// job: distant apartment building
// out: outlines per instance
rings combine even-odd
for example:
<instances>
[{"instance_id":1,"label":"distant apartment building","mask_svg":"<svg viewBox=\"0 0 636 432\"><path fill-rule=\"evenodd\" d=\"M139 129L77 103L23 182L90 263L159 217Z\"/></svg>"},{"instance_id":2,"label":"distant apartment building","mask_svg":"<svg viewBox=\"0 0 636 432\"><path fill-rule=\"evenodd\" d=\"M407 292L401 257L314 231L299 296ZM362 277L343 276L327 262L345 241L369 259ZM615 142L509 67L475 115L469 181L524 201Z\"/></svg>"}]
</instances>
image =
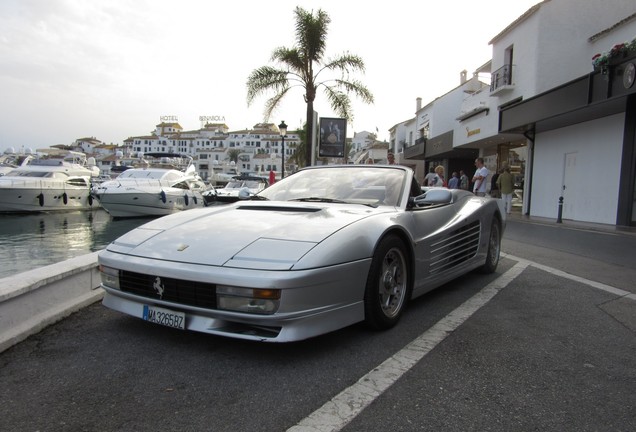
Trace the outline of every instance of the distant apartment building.
<instances>
[{"instance_id":1,"label":"distant apartment building","mask_svg":"<svg viewBox=\"0 0 636 432\"><path fill-rule=\"evenodd\" d=\"M161 122L155 126L155 130L149 135L130 137L124 141L124 150L126 154L141 156L148 153L166 153L186 155L192 157L202 178L208 179L221 172L250 173L267 173L271 170L277 172L281 170L284 156L286 172L292 173L297 167L289 160L294 154L301 137L296 133L288 131L285 138L283 155L283 140L276 125L269 123L260 123L250 129L231 131L225 123L206 124L199 130L186 131L176 122Z\"/></svg>"}]
</instances>

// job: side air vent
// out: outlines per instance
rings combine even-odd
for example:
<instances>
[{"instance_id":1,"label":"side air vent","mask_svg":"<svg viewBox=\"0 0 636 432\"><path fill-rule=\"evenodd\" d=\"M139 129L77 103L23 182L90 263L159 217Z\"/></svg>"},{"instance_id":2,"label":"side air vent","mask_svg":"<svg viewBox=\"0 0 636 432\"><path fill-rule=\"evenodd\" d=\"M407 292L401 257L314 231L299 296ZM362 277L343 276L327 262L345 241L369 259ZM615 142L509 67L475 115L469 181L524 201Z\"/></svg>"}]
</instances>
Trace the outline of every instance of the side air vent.
<instances>
[{"instance_id":1,"label":"side air vent","mask_svg":"<svg viewBox=\"0 0 636 432\"><path fill-rule=\"evenodd\" d=\"M478 220L472 223L450 233L443 239L431 245L430 274L435 274L446 271L466 261L475 256L478 250L480 231L480 224Z\"/></svg>"}]
</instances>

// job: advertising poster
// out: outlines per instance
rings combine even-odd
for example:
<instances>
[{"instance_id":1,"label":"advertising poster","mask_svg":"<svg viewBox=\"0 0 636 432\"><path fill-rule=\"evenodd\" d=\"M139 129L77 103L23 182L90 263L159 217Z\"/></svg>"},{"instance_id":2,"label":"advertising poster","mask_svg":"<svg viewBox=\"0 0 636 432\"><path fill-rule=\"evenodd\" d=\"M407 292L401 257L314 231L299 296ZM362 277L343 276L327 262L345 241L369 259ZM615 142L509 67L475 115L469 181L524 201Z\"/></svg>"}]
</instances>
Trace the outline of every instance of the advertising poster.
<instances>
[{"instance_id":1,"label":"advertising poster","mask_svg":"<svg viewBox=\"0 0 636 432\"><path fill-rule=\"evenodd\" d=\"M346 119L342 118L320 118L320 134L319 157L344 157L346 130Z\"/></svg>"}]
</instances>

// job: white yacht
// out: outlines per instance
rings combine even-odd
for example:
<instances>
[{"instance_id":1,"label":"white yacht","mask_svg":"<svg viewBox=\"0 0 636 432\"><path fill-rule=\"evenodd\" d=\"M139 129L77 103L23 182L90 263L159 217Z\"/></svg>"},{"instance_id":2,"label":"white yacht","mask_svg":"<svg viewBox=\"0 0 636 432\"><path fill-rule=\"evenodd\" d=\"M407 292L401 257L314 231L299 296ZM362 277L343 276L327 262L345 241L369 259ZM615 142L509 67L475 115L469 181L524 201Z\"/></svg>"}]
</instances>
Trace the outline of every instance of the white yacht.
<instances>
[{"instance_id":1,"label":"white yacht","mask_svg":"<svg viewBox=\"0 0 636 432\"><path fill-rule=\"evenodd\" d=\"M20 166L26 166L35 157L31 154L16 154L12 149L8 149L4 154L0 156L0 177L5 175L9 172Z\"/></svg>"},{"instance_id":2,"label":"white yacht","mask_svg":"<svg viewBox=\"0 0 636 432\"><path fill-rule=\"evenodd\" d=\"M264 178L256 176L243 175L239 176L235 176L222 188L218 188L212 192L210 191L204 193L204 198L208 204L215 203L229 203L238 201L241 192L246 193L246 196L254 195L268 187L268 181Z\"/></svg>"},{"instance_id":3,"label":"white yacht","mask_svg":"<svg viewBox=\"0 0 636 432\"><path fill-rule=\"evenodd\" d=\"M5 173L0 179L0 213L39 212L53 211L86 210L98 207L98 203L94 202L90 193L91 183L91 178L100 174L91 157L88 161L84 153L55 149L37 150L39 156Z\"/></svg>"},{"instance_id":4,"label":"white yacht","mask_svg":"<svg viewBox=\"0 0 636 432\"><path fill-rule=\"evenodd\" d=\"M227 163L220 163L216 159L212 163L212 174L209 180L214 187L222 188L236 176L239 175L236 165L234 161Z\"/></svg>"},{"instance_id":5,"label":"white yacht","mask_svg":"<svg viewBox=\"0 0 636 432\"><path fill-rule=\"evenodd\" d=\"M197 173L190 157L186 168L182 171L182 158L177 155L152 153L144 155L144 158L160 158L153 162L149 162L145 159L138 166L126 170L113 180L96 185L93 189L93 194L99 201L104 209L114 218L135 217L161 216L206 205L202 193L208 188Z\"/></svg>"}]
</instances>

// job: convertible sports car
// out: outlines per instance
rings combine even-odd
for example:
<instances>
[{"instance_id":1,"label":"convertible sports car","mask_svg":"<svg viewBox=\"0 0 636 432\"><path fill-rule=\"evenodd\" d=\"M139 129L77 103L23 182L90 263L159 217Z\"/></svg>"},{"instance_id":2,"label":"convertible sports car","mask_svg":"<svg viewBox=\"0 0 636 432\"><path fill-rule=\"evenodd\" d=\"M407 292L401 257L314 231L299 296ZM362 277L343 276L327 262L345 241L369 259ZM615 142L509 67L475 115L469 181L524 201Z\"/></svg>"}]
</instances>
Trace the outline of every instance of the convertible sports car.
<instances>
[{"instance_id":1,"label":"convertible sports car","mask_svg":"<svg viewBox=\"0 0 636 432\"><path fill-rule=\"evenodd\" d=\"M421 189L411 169L403 166L348 165L305 168L255 195L232 204L191 210L160 218L131 231L110 244L99 256L105 306L148 321L172 327L238 338L272 342L285 342L305 339L363 321L375 329L386 329L396 325L409 301L473 269L494 273L499 261L500 243L505 221L500 200L478 197L469 192L439 188Z\"/></svg>"}]
</instances>

